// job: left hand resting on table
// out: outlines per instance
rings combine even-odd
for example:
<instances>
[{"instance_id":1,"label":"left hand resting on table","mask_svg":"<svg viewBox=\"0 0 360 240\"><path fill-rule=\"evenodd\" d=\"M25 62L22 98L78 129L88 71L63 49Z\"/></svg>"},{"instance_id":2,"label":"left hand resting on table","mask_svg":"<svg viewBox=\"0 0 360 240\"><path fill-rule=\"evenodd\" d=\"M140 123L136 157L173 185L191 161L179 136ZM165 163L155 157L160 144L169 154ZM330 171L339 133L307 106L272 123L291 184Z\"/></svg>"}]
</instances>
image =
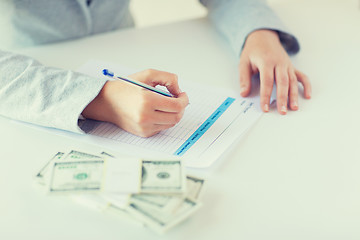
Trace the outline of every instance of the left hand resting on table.
<instances>
[{"instance_id":1,"label":"left hand resting on table","mask_svg":"<svg viewBox=\"0 0 360 240\"><path fill-rule=\"evenodd\" d=\"M288 106L292 110L298 110L298 82L302 83L304 90L304 96L307 100L311 98L311 85L306 75L294 68L288 55L282 45L276 32L271 30L258 30L249 34L240 57L239 69L240 73L240 90L243 97L249 96L251 89L251 79L254 74L259 73L260 79L260 104L264 112L268 112L269 110L270 99L274 82L275 81L277 88L277 109L280 114L286 114Z\"/></svg>"}]
</instances>

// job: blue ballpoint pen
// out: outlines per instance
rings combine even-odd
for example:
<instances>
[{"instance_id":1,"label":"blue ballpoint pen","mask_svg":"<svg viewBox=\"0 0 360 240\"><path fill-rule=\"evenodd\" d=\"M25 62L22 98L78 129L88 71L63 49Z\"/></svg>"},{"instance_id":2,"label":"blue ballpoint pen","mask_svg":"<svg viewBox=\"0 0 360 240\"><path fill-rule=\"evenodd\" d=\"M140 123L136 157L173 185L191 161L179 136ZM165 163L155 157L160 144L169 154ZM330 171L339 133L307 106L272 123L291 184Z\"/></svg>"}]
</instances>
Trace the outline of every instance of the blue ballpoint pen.
<instances>
[{"instance_id":1,"label":"blue ballpoint pen","mask_svg":"<svg viewBox=\"0 0 360 240\"><path fill-rule=\"evenodd\" d=\"M168 97L172 97L174 96L170 93L157 88L151 86L141 82L137 81L133 79L117 76L111 71L107 69L103 69L103 74L116 80L122 80L133 84L154 92Z\"/></svg>"}]
</instances>

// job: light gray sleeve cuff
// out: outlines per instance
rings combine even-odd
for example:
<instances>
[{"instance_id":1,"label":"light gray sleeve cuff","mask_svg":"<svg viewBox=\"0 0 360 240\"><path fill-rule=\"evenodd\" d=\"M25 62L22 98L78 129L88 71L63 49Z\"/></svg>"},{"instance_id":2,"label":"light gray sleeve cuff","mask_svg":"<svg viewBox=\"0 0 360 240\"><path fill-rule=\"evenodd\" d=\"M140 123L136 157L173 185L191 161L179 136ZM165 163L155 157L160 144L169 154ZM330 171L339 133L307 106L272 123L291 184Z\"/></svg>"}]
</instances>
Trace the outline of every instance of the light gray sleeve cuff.
<instances>
[{"instance_id":1,"label":"light gray sleeve cuff","mask_svg":"<svg viewBox=\"0 0 360 240\"><path fill-rule=\"evenodd\" d=\"M285 50L290 54L295 54L300 50L300 46L297 40L286 28L274 12L270 9L265 0L199 0L208 10L208 17L214 24L218 31L222 33L230 43L235 52L239 57L247 37L253 31L261 29L268 29L276 31L279 35L280 40Z\"/></svg>"},{"instance_id":2,"label":"light gray sleeve cuff","mask_svg":"<svg viewBox=\"0 0 360 240\"><path fill-rule=\"evenodd\" d=\"M0 51L0 115L10 118L48 127L56 128L74 132L83 133L78 124L79 117L84 109L99 93L107 80L91 77L72 71L43 66L37 61L28 57L11 53Z\"/></svg>"}]
</instances>

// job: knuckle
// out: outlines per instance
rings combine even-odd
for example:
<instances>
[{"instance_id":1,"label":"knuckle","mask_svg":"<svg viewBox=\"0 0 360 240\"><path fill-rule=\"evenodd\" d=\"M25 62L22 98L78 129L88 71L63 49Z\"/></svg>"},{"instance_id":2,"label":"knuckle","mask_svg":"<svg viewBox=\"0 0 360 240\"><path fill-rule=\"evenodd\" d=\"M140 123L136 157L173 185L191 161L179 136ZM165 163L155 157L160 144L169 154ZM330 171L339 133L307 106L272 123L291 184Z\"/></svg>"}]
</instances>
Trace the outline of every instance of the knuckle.
<instances>
[{"instance_id":1,"label":"knuckle","mask_svg":"<svg viewBox=\"0 0 360 240\"><path fill-rule=\"evenodd\" d=\"M289 82L288 78L279 78L277 81L277 85L284 86L285 87L289 85Z\"/></svg>"},{"instance_id":2,"label":"knuckle","mask_svg":"<svg viewBox=\"0 0 360 240\"><path fill-rule=\"evenodd\" d=\"M264 89L264 88L260 90L260 95L261 99L270 99L271 95L272 95L272 91L269 90L271 89Z\"/></svg>"},{"instance_id":3,"label":"knuckle","mask_svg":"<svg viewBox=\"0 0 360 240\"><path fill-rule=\"evenodd\" d=\"M252 75L249 73L244 72L240 72L239 76L239 80L240 84L247 85L251 80Z\"/></svg>"},{"instance_id":4,"label":"knuckle","mask_svg":"<svg viewBox=\"0 0 360 240\"><path fill-rule=\"evenodd\" d=\"M260 103L261 105L268 104L269 104L269 98L261 98Z\"/></svg>"},{"instance_id":5,"label":"knuckle","mask_svg":"<svg viewBox=\"0 0 360 240\"><path fill-rule=\"evenodd\" d=\"M273 74L269 73L263 73L262 75L261 73L260 80L261 78L261 83L264 85L273 85L274 79L274 78Z\"/></svg>"},{"instance_id":6,"label":"knuckle","mask_svg":"<svg viewBox=\"0 0 360 240\"><path fill-rule=\"evenodd\" d=\"M293 86L290 88L289 95L291 96L295 96L296 95L297 97L298 93L298 87L297 86Z\"/></svg>"},{"instance_id":7,"label":"knuckle","mask_svg":"<svg viewBox=\"0 0 360 240\"><path fill-rule=\"evenodd\" d=\"M175 123L177 123L181 121L182 117L183 114L181 113L177 113L179 114L175 114L174 119Z\"/></svg>"},{"instance_id":8,"label":"knuckle","mask_svg":"<svg viewBox=\"0 0 360 240\"><path fill-rule=\"evenodd\" d=\"M149 68L150 69L146 69L145 72L146 75L152 75L156 70Z\"/></svg>"},{"instance_id":9,"label":"knuckle","mask_svg":"<svg viewBox=\"0 0 360 240\"><path fill-rule=\"evenodd\" d=\"M171 73L167 73L167 81L169 82L168 85L178 84L178 76L175 74Z\"/></svg>"},{"instance_id":10,"label":"knuckle","mask_svg":"<svg viewBox=\"0 0 360 240\"><path fill-rule=\"evenodd\" d=\"M177 83L178 82L178 78L177 74L175 74L171 73L172 78L174 83Z\"/></svg>"},{"instance_id":11,"label":"knuckle","mask_svg":"<svg viewBox=\"0 0 360 240\"><path fill-rule=\"evenodd\" d=\"M290 87L290 91L289 92L291 93L296 92L297 94L298 90L298 83L296 82L292 82L294 83L291 83Z\"/></svg>"},{"instance_id":12,"label":"knuckle","mask_svg":"<svg viewBox=\"0 0 360 240\"><path fill-rule=\"evenodd\" d=\"M298 89L297 85L295 86L293 86L290 88L289 95L298 95Z\"/></svg>"},{"instance_id":13,"label":"knuckle","mask_svg":"<svg viewBox=\"0 0 360 240\"><path fill-rule=\"evenodd\" d=\"M264 101L269 101L269 100L271 96L271 94L266 92L262 93L261 94L261 99L264 103Z\"/></svg>"},{"instance_id":14,"label":"knuckle","mask_svg":"<svg viewBox=\"0 0 360 240\"><path fill-rule=\"evenodd\" d=\"M272 55L269 51L268 53L265 53L263 57L263 63L266 65L268 65L275 66L277 62L278 61L274 58L273 53Z\"/></svg>"},{"instance_id":15,"label":"knuckle","mask_svg":"<svg viewBox=\"0 0 360 240\"><path fill-rule=\"evenodd\" d=\"M173 108L176 112L178 112L182 111L183 107L183 105L180 101L176 101L175 103L174 101Z\"/></svg>"},{"instance_id":16,"label":"knuckle","mask_svg":"<svg viewBox=\"0 0 360 240\"><path fill-rule=\"evenodd\" d=\"M268 79L264 81L263 80L262 85L266 88L272 88L273 84L273 81L269 79Z\"/></svg>"},{"instance_id":17,"label":"knuckle","mask_svg":"<svg viewBox=\"0 0 360 240\"><path fill-rule=\"evenodd\" d=\"M295 75L293 74L289 76L289 82L292 84L296 84L297 83L297 79Z\"/></svg>"},{"instance_id":18,"label":"knuckle","mask_svg":"<svg viewBox=\"0 0 360 240\"><path fill-rule=\"evenodd\" d=\"M295 94L295 92L291 92L293 93L290 93L289 97L292 99L294 99L298 97L297 91Z\"/></svg>"},{"instance_id":19,"label":"knuckle","mask_svg":"<svg viewBox=\"0 0 360 240\"><path fill-rule=\"evenodd\" d=\"M278 99L281 101L286 101L288 97L288 94L284 93L279 93L278 95Z\"/></svg>"}]
</instances>

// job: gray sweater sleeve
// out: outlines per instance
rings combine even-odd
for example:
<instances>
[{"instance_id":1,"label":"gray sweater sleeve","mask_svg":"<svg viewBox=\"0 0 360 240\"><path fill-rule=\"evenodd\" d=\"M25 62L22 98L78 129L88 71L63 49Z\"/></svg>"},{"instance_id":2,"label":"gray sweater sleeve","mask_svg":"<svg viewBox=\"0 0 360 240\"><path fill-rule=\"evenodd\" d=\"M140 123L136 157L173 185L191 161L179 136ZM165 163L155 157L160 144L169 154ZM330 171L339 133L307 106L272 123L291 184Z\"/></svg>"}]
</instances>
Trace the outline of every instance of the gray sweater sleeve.
<instances>
[{"instance_id":1,"label":"gray sweater sleeve","mask_svg":"<svg viewBox=\"0 0 360 240\"><path fill-rule=\"evenodd\" d=\"M107 80L93 78L76 72L49 67L44 66L34 59L24 56L2 51L0 49L0 115L13 119L28 122L39 125L56 128L81 133L82 131L78 125L78 118L83 110L99 93L106 81Z\"/></svg>"},{"instance_id":2,"label":"gray sweater sleeve","mask_svg":"<svg viewBox=\"0 0 360 240\"><path fill-rule=\"evenodd\" d=\"M260 29L270 29L278 32L281 42L288 54L294 54L298 52L300 48L299 44L296 38L291 34L288 31L281 21L271 9L270 9L265 0L199 0L207 8L209 13L208 15L215 26L227 39L236 53L240 55L243 46L248 35L253 31Z\"/></svg>"}]
</instances>

